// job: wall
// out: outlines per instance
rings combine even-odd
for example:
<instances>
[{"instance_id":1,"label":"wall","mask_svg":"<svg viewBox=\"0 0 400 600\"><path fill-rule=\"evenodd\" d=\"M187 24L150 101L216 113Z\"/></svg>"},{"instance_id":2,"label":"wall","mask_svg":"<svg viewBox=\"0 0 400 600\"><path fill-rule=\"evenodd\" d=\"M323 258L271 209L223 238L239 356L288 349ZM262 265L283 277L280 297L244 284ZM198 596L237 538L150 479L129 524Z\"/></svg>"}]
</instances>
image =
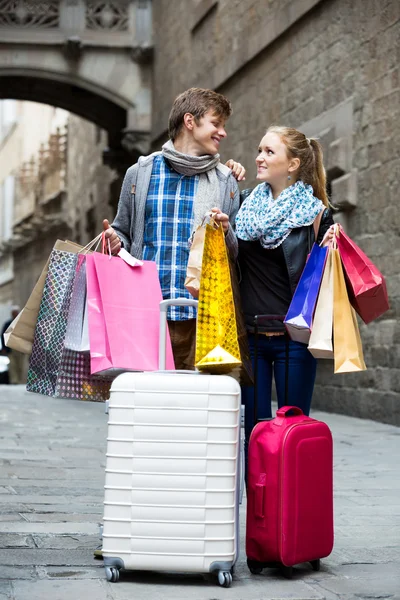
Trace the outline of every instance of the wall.
<instances>
[{"instance_id":1,"label":"wall","mask_svg":"<svg viewBox=\"0 0 400 600\"><path fill-rule=\"evenodd\" d=\"M102 222L106 217L111 221L114 215L110 202L110 186L116 178L116 173L102 163L102 153L107 144L107 135L105 131L100 129L95 125L70 113L68 124L68 150L67 169L68 219L73 229L73 238L76 242L85 244L102 231Z\"/></svg>"},{"instance_id":2,"label":"wall","mask_svg":"<svg viewBox=\"0 0 400 600\"><path fill-rule=\"evenodd\" d=\"M56 128L64 125L67 118L67 113L61 109L37 103L8 100L1 101L0 112L3 118L9 110L12 103L15 119L6 128L2 126L2 133L0 141L0 191L0 211L1 221L4 221L4 183L12 177L15 183L21 165L33 159L37 162L40 146L48 141L49 135L54 132ZM26 260L22 263L26 270L26 278L22 281L13 281L15 265L11 249L7 247L1 249L0 258L0 319L8 317L10 305L26 300L27 289L31 289L36 279L36 273L34 256L30 254L28 263L32 264L33 268L26 269ZM14 183L14 205L12 209L12 222L23 217L26 213L32 211L32 206L15 205L16 187ZM4 228L0 228L0 243L7 243L9 236L4 234Z\"/></svg>"},{"instance_id":3,"label":"wall","mask_svg":"<svg viewBox=\"0 0 400 600\"><path fill-rule=\"evenodd\" d=\"M317 2L295 0L290 2L242 0L197 1L177 0L173 3L161 0L155 13L155 36L154 96L157 100L153 117L153 146L157 146L164 136L170 105L176 95L191 85L211 87L227 95L233 104L234 112L228 124L228 137L221 149L222 160L232 157L240 160L248 169L246 188L255 184L254 158L259 141L268 125L276 123L302 128L310 135L320 135L323 140L334 199L344 209L337 217L345 223L348 232L386 276L392 309L377 321L367 325L360 324L368 370L363 373L333 375L332 363L328 361L320 365L313 405L326 409L400 424L400 333L398 321L400 305L399 244L400 212L398 208L398 193L400 174L400 3L395 0L324 0ZM202 9L205 17L195 23Z\"/></svg>"}]
</instances>

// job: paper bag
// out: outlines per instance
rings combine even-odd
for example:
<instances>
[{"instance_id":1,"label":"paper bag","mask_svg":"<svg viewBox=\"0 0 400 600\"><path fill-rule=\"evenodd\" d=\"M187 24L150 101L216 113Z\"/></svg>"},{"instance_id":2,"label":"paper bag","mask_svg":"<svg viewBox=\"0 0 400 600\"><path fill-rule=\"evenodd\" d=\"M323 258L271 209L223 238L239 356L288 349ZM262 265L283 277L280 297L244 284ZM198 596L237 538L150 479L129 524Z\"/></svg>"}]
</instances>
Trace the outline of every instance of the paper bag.
<instances>
[{"instance_id":1,"label":"paper bag","mask_svg":"<svg viewBox=\"0 0 400 600\"><path fill-rule=\"evenodd\" d=\"M91 374L100 372L115 373L128 370L137 371L152 371L158 369L159 334L160 310L159 306L162 296L156 263L152 261L144 261L142 266L132 267L119 257L111 257L105 254L95 253L86 257L87 296L91 365ZM171 342L167 330L166 369L174 369L174 365Z\"/></svg>"},{"instance_id":2,"label":"paper bag","mask_svg":"<svg viewBox=\"0 0 400 600\"><path fill-rule=\"evenodd\" d=\"M332 251L328 249L328 254L314 316L308 349L315 358L334 359L332 342L333 328L333 281L332 258Z\"/></svg>"},{"instance_id":3,"label":"paper bag","mask_svg":"<svg viewBox=\"0 0 400 600\"><path fill-rule=\"evenodd\" d=\"M196 367L200 370L215 373L227 373L241 364L235 308L233 297L229 262L225 242L225 237L221 226L215 227L207 224L206 228L198 309L196 339Z\"/></svg>"},{"instance_id":4,"label":"paper bag","mask_svg":"<svg viewBox=\"0 0 400 600\"><path fill-rule=\"evenodd\" d=\"M366 324L377 318L389 309L388 295L385 280L383 276L378 269L349 236L340 228L336 236L338 248L343 265L350 302Z\"/></svg>"},{"instance_id":5,"label":"paper bag","mask_svg":"<svg viewBox=\"0 0 400 600\"><path fill-rule=\"evenodd\" d=\"M367 370L364 360L361 340L355 312L349 301L340 257L338 249L330 250L333 254L333 275L334 297L333 323L334 341L334 373L342 373Z\"/></svg>"},{"instance_id":6,"label":"paper bag","mask_svg":"<svg viewBox=\"0 0 400 600\"><path fill-rule=\"evenodd\" d=\"M197 229L193 237L193 241L190 249L185 281L184 283L185 287L193 297L197 299L199 295L202 267L205 233L205 227L201 224Z\"/></svg>"},{"instance_id":7,"label":"paper bag","mask_svg":"<svg viewBox=\"0 0 400 600\"><path fill-rule=\"evenodd\" d=\"M292 340L307 344L309 341L313 316L318 296L325 265L328 248L314 244L297 286L284 321L286 328Z\"/></svg>"}]
</instances>

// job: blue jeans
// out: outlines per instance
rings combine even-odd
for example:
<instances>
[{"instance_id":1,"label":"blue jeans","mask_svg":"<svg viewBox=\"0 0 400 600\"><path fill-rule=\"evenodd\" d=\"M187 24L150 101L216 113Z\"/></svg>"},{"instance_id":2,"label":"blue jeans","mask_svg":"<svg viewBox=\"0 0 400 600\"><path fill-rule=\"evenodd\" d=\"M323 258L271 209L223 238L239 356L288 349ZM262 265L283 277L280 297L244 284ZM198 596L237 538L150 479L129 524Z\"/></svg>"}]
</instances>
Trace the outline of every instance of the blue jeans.
<instances>
[{"instance_id":1,"label":"blue jeans","mask_svg":"<svg viewBox=\"0 0 400 600\"><path fill-rule=\"evenodd\" d=\"M285 396L286 368L286 347L287 343L286 336L269 336L258 334L257 363L257 393L258 419L272 418L271 406L272 384L272 377L274 376L279 407L286 405L292 405L301 408L305 415L309 415L316 374L317 361L308 350L306 345L301 343L290 340L288 346L289 355L288 360L288 380L287 401ZM246 464L247 466L247 447L249 438L254 425L254 386L242 386L242 402L245 406L245 444ZM255 338L254 334L248 334L250 354L254 371L254 356Z\"/></svg>"}]
</instances>

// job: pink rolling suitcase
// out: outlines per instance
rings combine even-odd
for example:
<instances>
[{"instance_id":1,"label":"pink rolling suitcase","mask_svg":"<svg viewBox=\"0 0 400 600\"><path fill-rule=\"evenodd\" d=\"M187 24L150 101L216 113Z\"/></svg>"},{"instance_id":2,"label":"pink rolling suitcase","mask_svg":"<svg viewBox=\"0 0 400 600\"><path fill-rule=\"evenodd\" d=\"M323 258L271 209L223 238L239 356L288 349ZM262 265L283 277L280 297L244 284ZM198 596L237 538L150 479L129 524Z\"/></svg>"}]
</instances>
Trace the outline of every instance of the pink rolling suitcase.
<instances>
[{"instance_id":1,"label":"pink rolling suitcase","mask_svg":"<svg viewBox=\"0 0 400 600\"><path fill-rule=\"evenodd\" d=\"M231 377L188 372L164 371L124 373L116 378L111 387L107 444L103 532L103 556L107 580L118 582L120 569L182 572L215 573L220 586L229 587L239 550L239 495L240 417L241 397L239 384ZM189 305L197 301L181 299L161 302L160 339L160 370L165 363L166 310L170 304Z\"/></svg>"},{"instance_id":2,"label":"pink rolling suitcase","mask_svg":"<svg viewBox=\"0 0 400 600\"><path fill-rule=\"evenodd\" d=\"M331 432L326 424L304 415L299 407L285 406L278 410L276 418L257 423L257 404L255 395L255 426L250 436L248 452L246 551L248 568L256 575L265 567L278 567L286 578L291 578L293 565L309 561L315 571L320 569L320 559L329 555L333 547L333 448Z\"/></svg>"}]
</instances>

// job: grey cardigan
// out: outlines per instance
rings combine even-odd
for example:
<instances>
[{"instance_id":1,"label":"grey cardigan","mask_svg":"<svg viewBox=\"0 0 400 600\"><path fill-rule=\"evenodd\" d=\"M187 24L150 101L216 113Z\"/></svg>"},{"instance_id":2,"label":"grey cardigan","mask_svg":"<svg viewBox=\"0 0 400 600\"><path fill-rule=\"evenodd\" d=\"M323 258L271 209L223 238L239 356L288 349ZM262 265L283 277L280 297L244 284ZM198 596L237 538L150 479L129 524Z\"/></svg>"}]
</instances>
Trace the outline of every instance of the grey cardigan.
<instances>
[{"instance_id":1,"label":"grey cardigan","mask_svg":"<svg viewBox=\"0 0 400 600\"><path fill-rule=\"evenodd\" d=\"M137 163L132 166L127 170L122 187L116 216L112 226L123 243L124 248L138 259L142 259L145 219L145 209L149 185L152 172L154 157L162 153L156 152L150 155L140 157ZM220 186L220 205L216 204L223 212L229 215L230 224L225 239L232 258L236 259L238 251L237 239L233 229L234 221L239 208L240 200L239 188L235 179L230 170L225 165L219 164L216 168Z\"/></svg>"}]
</instances>

